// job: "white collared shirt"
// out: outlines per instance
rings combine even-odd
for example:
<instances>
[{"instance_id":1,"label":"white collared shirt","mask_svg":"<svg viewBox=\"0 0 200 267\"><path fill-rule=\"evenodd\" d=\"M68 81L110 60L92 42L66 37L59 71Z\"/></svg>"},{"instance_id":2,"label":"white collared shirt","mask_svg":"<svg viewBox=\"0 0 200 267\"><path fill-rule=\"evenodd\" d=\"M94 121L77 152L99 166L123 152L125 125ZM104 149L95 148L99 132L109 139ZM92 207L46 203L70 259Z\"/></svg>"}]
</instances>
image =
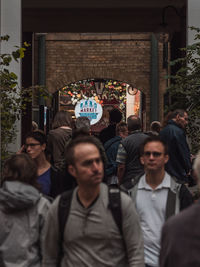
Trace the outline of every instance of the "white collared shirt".
<instances>
[{"instance_id":1,"label":"white collared shirt","mask_svg":"<svg viewBox=\"0 0 200 267\"><path fill-rule=\"evenodd\" d=\"M167 200L168 190L170 187L170 177L166 171L164 178L161 184L157 188L153 189L146 183L146 178L144 174L140 180L138 185L138 189L136 199L136 208L140 219L142 231L143 231L144 243L145 263L154 266L159 266L160 240L162 227L165 221L166 208L166 204Z\"/></svg>"}]
</instances>

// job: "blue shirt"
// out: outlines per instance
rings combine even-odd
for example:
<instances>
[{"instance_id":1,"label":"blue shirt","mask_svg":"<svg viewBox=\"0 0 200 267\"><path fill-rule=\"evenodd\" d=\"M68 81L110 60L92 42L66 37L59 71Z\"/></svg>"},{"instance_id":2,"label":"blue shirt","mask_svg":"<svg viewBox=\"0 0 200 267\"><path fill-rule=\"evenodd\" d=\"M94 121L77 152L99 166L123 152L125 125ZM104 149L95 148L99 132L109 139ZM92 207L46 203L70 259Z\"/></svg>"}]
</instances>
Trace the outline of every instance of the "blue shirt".
<instances>
[{"instance_id":1,"label":"blue shirt","mask_svg":"<svg viewBox=\"0 0 200 267\"><path fill-rule=\"evenodd\" d=\"M38 180L37 180L38 182L41 186L41 192L46 195L50 195L51 182L50 175L50 167L47 171L42 174L43 175L38 176Z\"/></svg>"}]
</instances>

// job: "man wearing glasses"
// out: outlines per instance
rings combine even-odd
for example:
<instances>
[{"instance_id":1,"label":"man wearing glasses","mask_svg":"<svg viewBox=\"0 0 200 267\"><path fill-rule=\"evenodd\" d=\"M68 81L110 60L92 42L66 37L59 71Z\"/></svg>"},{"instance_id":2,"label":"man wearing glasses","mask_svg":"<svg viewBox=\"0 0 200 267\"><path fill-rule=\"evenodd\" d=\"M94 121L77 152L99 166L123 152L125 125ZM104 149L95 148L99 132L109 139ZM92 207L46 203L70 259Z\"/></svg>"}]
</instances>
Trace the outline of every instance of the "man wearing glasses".
<instances>
[{"instance_id":1,"label":"man wearing glasses","mask_svg":"<svg viewBox=\"0 0 200 267\"><path fill-rule=\"evenodd\" d=\"M169 158L167 148L164 142L157 136L152 136L145 140L141 148L141 155L140 159L144 167L145 174L137 178L137 181L129 192L135 204L140 219L144 240L145 267L158 267L159 265L160 242L161 230L164 223L169 217L177 213L188 206L192 203L192 197L184 184L177 183L165 170L165 165L168 161Z\"/></svg>"}]
</instances>

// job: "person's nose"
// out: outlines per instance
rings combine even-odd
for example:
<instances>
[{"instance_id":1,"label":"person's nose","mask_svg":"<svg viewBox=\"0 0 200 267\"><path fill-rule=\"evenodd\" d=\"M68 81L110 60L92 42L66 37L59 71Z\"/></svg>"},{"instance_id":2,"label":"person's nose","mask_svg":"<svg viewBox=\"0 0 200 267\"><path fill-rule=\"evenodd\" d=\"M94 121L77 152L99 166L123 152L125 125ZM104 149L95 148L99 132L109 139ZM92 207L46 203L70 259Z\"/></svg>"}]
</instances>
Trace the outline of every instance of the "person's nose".
<instances>
[{"instance_id":1,"label":"person's nose","mask_svg":"<svg viewBox=\"0 0 200 267\"><path fill-rule=\"evenodd\" d=\"M27 146L26 150L28 153L31 149L31 147L29 146Z\"/></svg>"},{"instance_id":2,"label":"person's nose","mask_svg":"<svg viewBox=\"0 0 200 267\"><path fill-rule=\"evenodd\" d=\"M98 171L99 167L99 164L98 163L94 161L92 167L93 172L94 171Z\"/></svg>"},{"instance_id":3,"label":"person's nose","mask_svg":"<svg viewBox=\"0 0 200 267\"><path fill-rule=\"evenodd\" d=\"M149 157L150 160L153 160L154 158L153 154L151 153Z\"/></svg>"}]
</instances>

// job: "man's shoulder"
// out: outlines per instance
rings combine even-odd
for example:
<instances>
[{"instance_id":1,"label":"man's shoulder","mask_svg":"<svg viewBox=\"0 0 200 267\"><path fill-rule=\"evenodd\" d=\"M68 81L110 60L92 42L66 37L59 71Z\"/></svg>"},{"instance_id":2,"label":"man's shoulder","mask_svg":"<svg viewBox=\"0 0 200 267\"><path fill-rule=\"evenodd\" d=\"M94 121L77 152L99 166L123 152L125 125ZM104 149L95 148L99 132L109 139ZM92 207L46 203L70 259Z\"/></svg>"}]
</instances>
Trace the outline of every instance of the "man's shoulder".
<instances>
[{"instance_id":1,"label":"man's shoulder","mask_svg":"<svg viewBox=\"0 0 200 267\"><path fill-rule=\"evenodd\" d=\"M101 184L101 188L100 188L102 196L103 195L107 194L108 196L109 192L108 193L109 189L112 194L112 189L117 190L119 190L120 194L121 201L125 204L127 204L131 201L132 201L130 197L127 193L126 191L121 188L117 186L113 186L113 188L111 184L111 186L106 185L108 184L102 183Z\"/></svg>"},{"instance_id":2,"label":"man's shoulder","mask_svg":"<svg viewBox=\"0 0 200 267\"><path fill-rule=\"evenodd\" d=\"M115 131L115 125L108 125L108 126L104 128L100 131L100 135L105 135L103 134L109 133Z\"/></svg>"},{"instance_id":3,"label":"man's shoulder","mask_svg":"<svg viewBox=\"0 0 200 267\"><path fill-rule=\"evenodd\" d=\"M114 137L115 135L115 125L110 125L100 131L99 136L100 141L104 144L106 142L110 139Z\"/></svg>"},{"instance_id":4,"label":"man's shoulder","mask_svg":"<svg viewBox=\"0 0 200 267\"><path fill-rule=\"evenodd\" d=\"M55 140L58 141L60 140L60 138L67 140L68 139L72 136L72 129L65 129L61 128L58 128L50 130L48 134L48 138L50 139L50 138Z\"/></svg>"},{"instance_id":5,"label":"man's shoulder","mask_svg":"<svg viewBox=\"0 0 200 267\"><path fill-rule=\"evenodd\" d=\"M127 143L140 140L141 138L141 140L145 140L148 136L148 135L140 131L136 132L135 132L131 134L122 140L122 143L125 143L123 144Z\"/></svg>"},{"instance_id":6,"label":"man's shoulder","mask_svg":"<svg viewBox=\"0 0 200 267\"><path fill-rule=\"evenodd\" d=\"M116 143L120 142L122 139L121 137L117 136L114 137L105 142L104 146L105 150L107 149Z\"/></svg>"},{"instance_id":7,"label":"man's shoulder","mask_svg":"<svg viewBox=\"0 0 200 267\"><path fill-rule=\"evenodd\" d=\"M177 133L175 134L179 133L183 133L184 131L183 129L178 126L175 122L169 122L160 132L160 136L165 135L163 134L168 134L171 133L169 134Z\"/></svg>"}]
</instances>

